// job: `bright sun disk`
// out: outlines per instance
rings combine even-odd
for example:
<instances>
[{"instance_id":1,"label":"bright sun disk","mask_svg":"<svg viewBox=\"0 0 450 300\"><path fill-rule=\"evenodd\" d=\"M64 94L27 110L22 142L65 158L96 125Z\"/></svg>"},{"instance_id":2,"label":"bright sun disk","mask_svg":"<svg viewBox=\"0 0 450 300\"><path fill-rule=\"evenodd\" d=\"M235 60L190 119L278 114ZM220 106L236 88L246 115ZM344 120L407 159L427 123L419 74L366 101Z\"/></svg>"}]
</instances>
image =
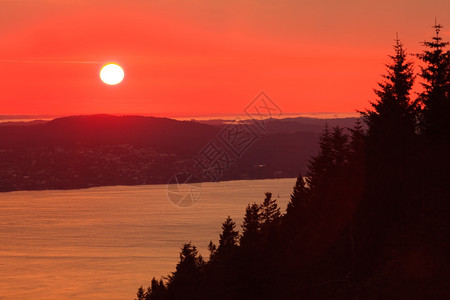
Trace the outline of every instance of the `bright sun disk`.
<instances>
[{"instance_id":1,"label":"bright sun disk","mask_svg":"<svg viewBox=\"0 0 450 300\"><path fill-rule=\"evenodd\" d=\"M101 80L106 84L111 85L115 85L119 83L123 80L124 76L124 71L120 65L114 63L110 63L105 65L101 68L100 75Z\"/></svg>"}]
</instances>

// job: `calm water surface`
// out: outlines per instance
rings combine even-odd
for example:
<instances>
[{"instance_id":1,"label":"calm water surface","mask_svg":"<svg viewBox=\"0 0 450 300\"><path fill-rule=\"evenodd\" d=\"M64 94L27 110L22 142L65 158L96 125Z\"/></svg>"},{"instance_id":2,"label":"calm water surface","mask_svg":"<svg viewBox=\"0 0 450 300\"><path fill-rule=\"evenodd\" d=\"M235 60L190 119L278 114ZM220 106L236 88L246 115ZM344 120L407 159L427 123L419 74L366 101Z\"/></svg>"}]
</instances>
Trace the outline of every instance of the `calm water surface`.
<instances>
[{"instance_id":1,"label":"calm water surface","mask_svg":"<svg viewBox=\"0 0 450 300\"><path fill-rule=\"evenodd\" d=\"M274 180L234 181L202 184L202 197L194 206L187 208L178 208L167 199L166 185L126 186L103 187L80 190L0 193L0 299L134 299L136 289L141 285L147 286L152 277L164 276L173 271L179 257L179 249L183 243L192 241L204 256L208 257L207 246L210 240L217 241L222 221L229 215L240 225L247 203L262 202L266 191L271 191L284 211L296 179L276 179Z\"/></svg>"}]
</instances>

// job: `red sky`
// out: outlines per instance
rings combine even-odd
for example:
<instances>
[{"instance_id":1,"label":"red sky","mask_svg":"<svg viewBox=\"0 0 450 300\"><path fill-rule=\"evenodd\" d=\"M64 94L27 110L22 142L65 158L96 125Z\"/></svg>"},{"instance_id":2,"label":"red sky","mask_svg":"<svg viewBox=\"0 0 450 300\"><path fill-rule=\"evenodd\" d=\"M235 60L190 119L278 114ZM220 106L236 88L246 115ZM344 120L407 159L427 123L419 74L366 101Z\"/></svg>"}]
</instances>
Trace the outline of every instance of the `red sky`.
<instances>
[{"instance_id":1,"label":"red sky","mask_svg":"<svg viewBox=\"0 0 450 300\"><path fill-rule=\"evenodd\" d=\"M287 113L335 112L340 113L364 109L373 97L372 90L381 77L397 31L409 52L418 52L422 48L420 42L431 37L435 16L444 26L444 36L450 41L450 1L373 1L229 0L225 1L205 0L164 1L160 0L97 1L81 0L0 0L0 114L48 114L57 115L103 113L177 116L186 115L213 115L223 113L240 113L260 91L264 91ZM112 61L121 64L125 70L125 80L115 87L106 85L100 81L98 73L103 64Z\"/></svg>"}]
</instances>

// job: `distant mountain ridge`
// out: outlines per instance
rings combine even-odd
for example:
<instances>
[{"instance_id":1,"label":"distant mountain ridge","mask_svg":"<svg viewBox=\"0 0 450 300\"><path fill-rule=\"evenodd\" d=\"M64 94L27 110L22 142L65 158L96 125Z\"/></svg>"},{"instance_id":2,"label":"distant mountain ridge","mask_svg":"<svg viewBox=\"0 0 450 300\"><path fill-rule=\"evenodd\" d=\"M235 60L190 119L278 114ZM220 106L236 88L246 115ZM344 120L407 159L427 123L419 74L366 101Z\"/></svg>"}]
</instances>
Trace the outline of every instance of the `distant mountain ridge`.
<instances>
[{"instance_id":1,"label":"distant mountain ridge","mask_svg":"<svg viewBox=\"0 0 450 300\"><path fill-rule=\"evenodd\" d=\"M67 189L106 185L166 183L175 173L189 168L193 162L193 158L210 142L214 140L229 122L215 122L213 126L207 122L182 121L166 118L139 116L117 116L103 115L72 116L59 118L46 122L35 122L27 125L11 123L0 127L0 191L40 189ZM319 136L325 125L347 127L352 127L356 118L333 119L288 118L264 120L266 132L258 132L258 138L222 175L221 180L296 177L299 170L304 170L310 157L317 153ZM252 120L247 120L247 124L252 126Z\"/></svg>"},{"instance_id":2,"label":"distant mountain ridge","mask_svg":"<svg viewBox=\"0 0 450 300\"><path fill-rule=\"evenodd\" d=\"M199 142L204 142L218 132L217 128L204 124L186 121L177 121L172 119L140 116L117 116L101 114L93 115L73 116L58 118L48 122L26 126L11 125L0 127L0 147L28 146L69 145L79 144L90 145L127 144L141 145L164 146L183 143L192 144L192 140Z\"/></svg>"}]
</instances>

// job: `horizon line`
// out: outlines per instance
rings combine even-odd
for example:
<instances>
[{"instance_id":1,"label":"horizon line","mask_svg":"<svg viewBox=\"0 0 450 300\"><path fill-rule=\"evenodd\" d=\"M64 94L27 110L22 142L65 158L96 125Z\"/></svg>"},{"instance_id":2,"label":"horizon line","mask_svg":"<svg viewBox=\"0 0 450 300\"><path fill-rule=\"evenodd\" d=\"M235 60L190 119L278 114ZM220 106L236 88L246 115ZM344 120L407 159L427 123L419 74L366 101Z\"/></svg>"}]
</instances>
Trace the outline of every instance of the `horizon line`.
<instances>
[{"instance_id":1,"label":"horizon line","mask_svg":"<svg viewBox=\"0 0 450 300\"><path fill-rule=\"evenodd\" d=\"M248 118L247 114L240 112L242 113L220 113L189 115L191 114L174 114L158 113L154 114L146 113L89 113L81 114L77 113L69 114L0 114L0 123L7 122L25 122L39 120L43 120L47 121L59 118L73 116L105 115L120 116L140 116L151 117L168 118L182 120L204 120L225 119ZM356 117L360 116L358 112L305 112L303 113L285 113L280 116L274 116L270 117L279 119L297 117L325 119L346 118Z\"/></svg>"}]
</instances>

